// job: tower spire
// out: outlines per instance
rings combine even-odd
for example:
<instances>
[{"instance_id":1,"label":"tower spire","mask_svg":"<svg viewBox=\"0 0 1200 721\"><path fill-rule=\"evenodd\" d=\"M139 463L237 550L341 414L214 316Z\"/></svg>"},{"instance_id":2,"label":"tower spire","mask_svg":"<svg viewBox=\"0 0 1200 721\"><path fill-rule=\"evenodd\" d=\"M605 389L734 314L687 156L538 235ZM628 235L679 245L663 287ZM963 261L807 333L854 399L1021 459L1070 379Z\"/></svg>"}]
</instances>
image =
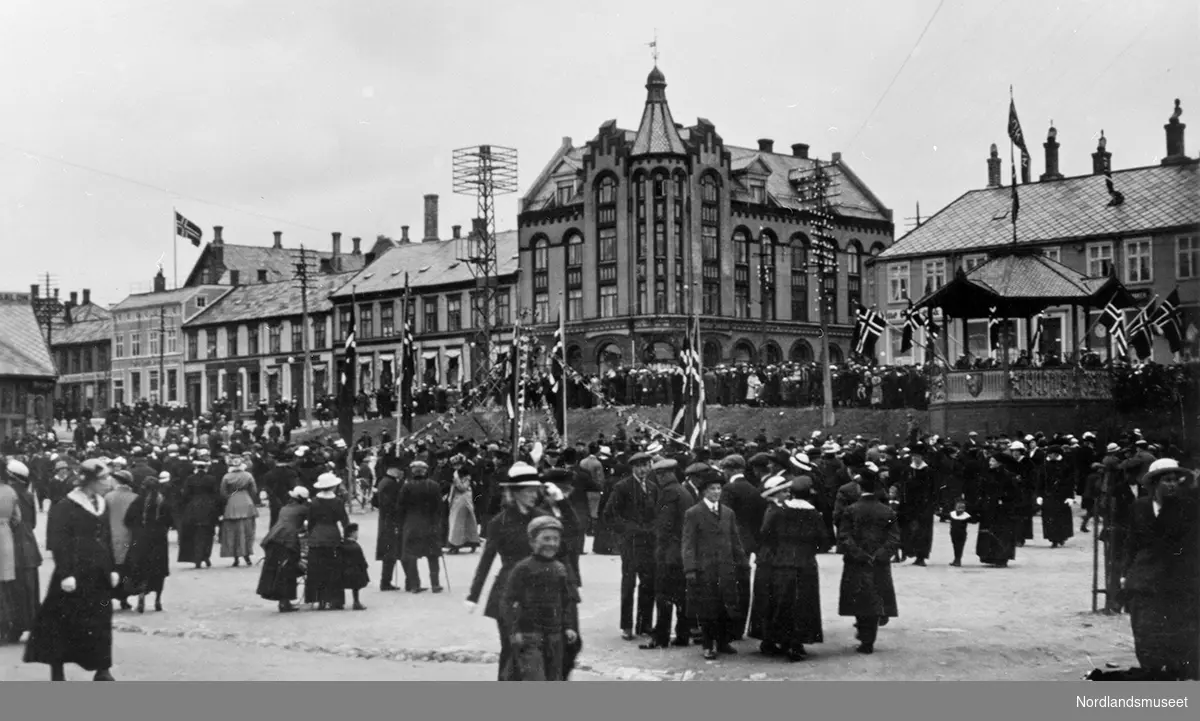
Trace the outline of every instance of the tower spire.
<instances>
[{"instance_id":1,"label":"tower spire","mask_svg":"<svg viewBox=\"0 0 1200 721\"><path fill-rule=\"evenodd\" d=\"M657 40L657 30L655 27L654 32L654 37L653 41L647 44L651 51L654 67L657 68L657 63L659 55Z\"/></svg>"}]
</instances>

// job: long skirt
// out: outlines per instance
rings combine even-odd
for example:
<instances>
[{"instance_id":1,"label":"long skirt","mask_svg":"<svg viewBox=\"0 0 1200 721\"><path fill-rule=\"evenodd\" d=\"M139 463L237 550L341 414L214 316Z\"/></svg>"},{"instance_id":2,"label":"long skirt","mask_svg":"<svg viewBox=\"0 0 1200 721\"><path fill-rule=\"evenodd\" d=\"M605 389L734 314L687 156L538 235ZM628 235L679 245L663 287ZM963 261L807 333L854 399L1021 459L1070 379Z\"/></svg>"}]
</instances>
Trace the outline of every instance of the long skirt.
<instances>
[{"instance_id":1,"label":"long skirt","mask_svg":"<svg viewBox=\"0 0 1200 721\"><path fill-rule=\"evenodd\" d=\"M1002 564L1015 559L1016 553L1014 538L1014 524L1005 518L993 524L980 524L980 528L977 534L976 553L981 563L992 565Z\"/></svg>"},{"instance_id":2,"label":"long skirt","mask_svg":"<svg viewBox=\"0 0 1200 721\"><path fill-rule=\"evenodd\" d=\"M1200 666L1200 626L1196 613L1197 597L1181 598L1179 594L1154 593L1130 593L1127 604L1129 610L1136 655L1142 668L1148 670L1157 670L1165 667L1174 671L1184 671L1185 677L1195 679Z\"/></svg>"},{"instance_id":3,"label":"long skirt","mask_svg":"<svg viewBox=\"0 0 1200 721\"><path fill-rule=\"evenodd\" d=\"M112 598L123 600L136 593L133 587L130 583L129 574L129 567L128 563L115 564L114 567L119 576L119 581L117 586L112 589Z\"/></svg>"},{"instance_id":4,"label":"long skirt","mask_svg":"<svg viewBox=\"0 0 1200 721\"><path fill-rule=\"evenodd\" d=\"M756 565L752 588L752 595L749 613L749 627L746 635L750 638L762 641L768 640L766 636L767 619L772 615L773 599L771 592L773 573L773 567L768 564L761 563Z\"/></svg>"},{"instance_id":5,"label":"long skirt","mask_svg":"<svg viewBox=\"0 0 1200 721\"><path fill-rule=\"evenodd\" d=\"M298 578L304 574L300 571L301 555L300 550L287 547L272 543L266 547L264 561L256 593L265 600L276 601L293 601L297 598Z\"/></svg>"},{"instance_id":6,"label":"long skirt","mask_svg":"<svg viewBox=\"0 0 1200 721\"><path fill-rule=\"evenodd\" d=\"M243 519L223 520L221 526L221 550L220 557L225 558L241 558L253 555L256 535L256 518L252 517Z\"/></svg>"},{"instance_id":7,"label":"long skirt","mask_svg":"<svg viewBox=\"0 0 1200 721\"><path fill-rule=\"evenodd\" d=\"M449 546L456 547L480 544L479 526L477 521L471 496L467 494L456 494L449 508L448 540Z\"/></svg>"},{"instance_id":8,"label":"long skirt","mask_svg":"<svg viewBox=\"0 0 1200 721\"><path fill-rule=\"evenodd\" d=\"M16 642L24 632L31 630L40 605L40 580L38 574L38 568L16 568L16 581L0 583L0 642L5 640Z\"/></svg>"},{"instance_id":9,"label":"long skirt","mask_svg":"<svg viewBox=\"0 0 1200 721\"><path fill-rule=\"evenodd\" d=\"M344 607L345 600L343 571L343 561L340 547L309 547L304 599L306 603L325 603Z\"/></svg>"},{"instance_id":10,"label":"long skirt","mask_svg":"<svg viewBox=\"0 0 1200 721\"><path fill-rule=\"evenodd\" d=\"M1042 506L1042 531L1044 539L1053 544L1060 544L1071 538L1074 533L1072 507L1060 501L1051 501Z\"/></svg>"},{"instance_id":11,"label":"long skirt","mask_svg":"<svg viewBox=\"0 0 1200 721\"><path fill-rule=\"evenodd\" d=\"M795 647L800 645L823 642L823 635L820 596L820 578L816 568L808 569L791 567L773 569L770 588L770 614L766 620L764 640L782 647Z\"/></svg>"},{"instance_id":12,"label":"long skirt","mask_svg":"<svg viewBox=\"0 0 1200 721\"><path fill-rule=\"evenodd\" d=\"M211 558L217 529L216 524L199 524L186 526L179 534L178 563L201 563Z\"/></svg>"},{"instance_id":13,"label":"long skirt","mask_svg":"<svg viewBox=\"0 0 1200 721\"><path fill-rule=\"evenodd\" d=\"M112 607L108 574L90 571L85 575L76 573L77 590L69 594L61 590L62 575L56 570L51 578L47 595L38 613L25 649L24 658L25 663L62 664L75 664L88 671L112 668Z\"/></svg>"}]
</instances>

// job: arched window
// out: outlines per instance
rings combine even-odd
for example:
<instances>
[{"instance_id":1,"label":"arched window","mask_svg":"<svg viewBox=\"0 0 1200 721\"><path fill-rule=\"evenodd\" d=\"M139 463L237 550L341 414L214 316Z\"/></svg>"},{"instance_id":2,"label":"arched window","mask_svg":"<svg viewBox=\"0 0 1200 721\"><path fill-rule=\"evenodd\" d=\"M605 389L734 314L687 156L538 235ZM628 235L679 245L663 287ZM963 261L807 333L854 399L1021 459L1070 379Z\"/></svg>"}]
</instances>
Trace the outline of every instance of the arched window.
<instances>
[{"instance_id":1,"label":"arched window","mask_svg":"<svg viewBox=\"0 0 1200 721\"><path fill-rule=\"evenodd\" d=\"M862 302L862 251L861 244L856 240L851 240L846 249L846 256L848 312L853 314Z\"/></svg>"},{"instance_id":2,"label":"arched window","mask_svg":"<svg viewBox=\"0 0 1200 721\"><path fill-rule=\"evenodd\" d=\"M549 264L548 260L549 248L549 240L543 236L534 240L533 251L534 323L547 322L549 318L549 300L548 277Z\"/></svg>"},{"instance_id":3,"label":"arched window","mask_svg":"<svg viewBox=\"0 0 1200 721\"><path fill-rule=\"evenodd\" d=\"M720 222L720 193L717 179L711 174L706 174L700 179L701 202L701 224L702 288L703 292L702 313L706 315L721 315L721 280L719 235L718 230Z\"/></svg>"},{"instance_id":4,"label":"arched window","mask_svg":"<svg viewBox=\"0 0 1200 721\"><path fill-rule=\"evenodd\" d=\"M769 341L763 348L764 363L772 365L779 364L782 360L782 352L778 345Z\"/></svg>"},{"instance_id":5,"label":"arched window","mask_svg":"<svg viewBox=\"0 0 1200 721\"><path fill-rule=\"evenodd\" d=\"M597 267L598 309L600 317L615 317L617 313L617 256L616 203L616 180L610 176L606 176L597 184Z\"/></svg>"},{"instance_id":6,"label":"arched window","mask_svg":"<svg viewBox=\"0 0 1200 721\"><path fill-rule=\"evenodd\" d=\"M790 275L791 299L791 320L806 322L810 321L808 283L808 241L805 235L799 233L792 236L789 244L791 263Z\"/></svg>"},{"instance_id":7,"label":"arched window","mask_svg":"<svg viewBox=\"0 0 1200 721\"><path fill-rule=\"evenodd\" d=\"M754 362L755 352L753 345L748 341L743 340L737 343L734 347L733 359L736 364L751 364Z\"/></svg>"},{"instance_id":8,"label":"arched window","mask_svg":"<svg viewBox=\"0 0 1200 721\"><path fill-rule=\"evenodd\" d=\"M750 318L749 310L750 242L749 233L743 228L737 228L733 234L734 266L734 318Z\"/></svg>"},{"instance_id":9,"label":"arched window","mask_svg":"<svg viewBox=\"0 0 1200 721\"><path fill-rule=\"evenodd\" d=\"M837 345L832 343L829 345L830 363L832 364L839 365L844 362L844 357L842 349Z\"/></svg>"},{"instance_id":10,"label":"arched window","mask_svg":"<svg viewBox=\"0 0 1200 721\"><path fill-rule=\"evenodd\" d=\"M597 365L599 370L602 374L621 367L622 359L622 352L620 347L614 342L608 342L601 345L597 352Z\"/></svg>"},{"instance_id":11,"label":"arched window","mask_svg":"<svg viewBox=\"0 0 1200 721\"><path fill-rule=\"evenodd\" d=\"M582 233L571 231L566 238L566 319L576 320L584 318L582 271L584 245Z\"/></svg>"},{"instance_id":12,"label":"arched window","mask_svg":"<svg viewBox=\"0 0 1200 721\"><path fill-rule=\"evenodd\" d=\"M793 344L789 353L789 358L791 362L798 363L808 363L813 361L813 352L811 344L806 339L798 339Z\"/></svg>"},{"instance_id":13,"label":"arched window","mask_svg":"<svg viewBox=\"0 0 1200 721\"><path fill-rule=\"evenodd\" d=\"M711 368L721 364L721 347L719 342L715 340L710 339L704 341L702 353L703 357L703 364L705 368Z\"/></svg>"}]
</instances>

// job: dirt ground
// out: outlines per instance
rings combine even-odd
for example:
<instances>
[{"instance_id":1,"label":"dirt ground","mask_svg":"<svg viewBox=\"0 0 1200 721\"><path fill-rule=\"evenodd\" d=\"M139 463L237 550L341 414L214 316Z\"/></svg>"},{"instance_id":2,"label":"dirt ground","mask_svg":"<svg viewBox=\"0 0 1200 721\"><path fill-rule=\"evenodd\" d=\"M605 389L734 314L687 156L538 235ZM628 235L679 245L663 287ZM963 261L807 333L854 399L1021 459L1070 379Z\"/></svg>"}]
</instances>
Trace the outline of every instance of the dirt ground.
<instances>
[{"instance_id":1,"label":"dirt ground","mask_svg":"<svg viewBox=\"0 0 1200 721\"><path fill-rule=\"evenodd\" d=\"M841 559L833 554L820 556L825 643L809 646L810 659L794 665L760 655L753 640L736 644L740 654L706 663L697 648L644 651L621 639L618 627L620 570L619 558L589 554L583 557L582 652L578 680L792 680L1077 680L1095 666L1135 664L1128 618L1091 615L1092 535L1078 533L1064 548L1052 549L1039 537L1017 551L1017 560L1006 569L982 568L973 555L974 528L962 569L947 566L952 557L947 524L937 524L933 555L925 569L905 564L893 568L900 615L881 631L874 656L856 655L852 619L836 616ZM277 613L274 605L254 595L260 566L232 568L228 559L215 559L211 570L173 564L161 613L116 612L115 675L128 680L307 680L311 679L410 680L485 680L494 678L498 641L494 621L466 610L463 603L479 554L445 556L444 595L377 592L379 565L372 563L372 585L362 595L367 611ZM0 680L46 678L46 668L20 664L20 646L0 646ZM374 514L357 515L363 548L373 551L376 527ZM268 518L263 508L258 530L261 539ZM52 568L49 562L42 567L44 585ZM71 678L91 677L76 669Z\"/></svg>"}]
</instances>

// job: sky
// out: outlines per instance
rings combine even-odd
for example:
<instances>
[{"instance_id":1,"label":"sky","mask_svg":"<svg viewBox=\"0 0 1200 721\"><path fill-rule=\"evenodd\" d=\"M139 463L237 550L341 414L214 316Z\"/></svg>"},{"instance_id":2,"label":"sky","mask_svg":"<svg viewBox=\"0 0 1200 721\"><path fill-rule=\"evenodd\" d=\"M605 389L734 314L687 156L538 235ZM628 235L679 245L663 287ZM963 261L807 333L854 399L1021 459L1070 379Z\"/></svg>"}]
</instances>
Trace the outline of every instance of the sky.
<instances>
[{"instance_id":1,"label":"sky","mask_svg":"<svg viewBox=\"0 0 1200 721\"><path fill-rule=\"evenodd\" d=\"M352 236L423 234L423 194L439 194L442 238L454 223L470 228L476 200L452 194L452 150L488 143L517 148L522 193L568 135L580 146L609 118L635 129L641 114L655 37L673 116L686 125L707 117L727 144L755 148L757 138L772 138L785 153L793 142L809 143L812 156L827 159L836 151L895 214L897 239L906 232L919 202L923 218L985 181L988 147L996 142L1006 160L1009 85L1033 156L1034 176L1044 171L1042 144L1051 120L1058 129L1062 173L1086 175L1102 128L1116 169L1157 164L1165 153L1164 125L1180 97L1186 122L1200 115L1200 5L1193 0L927 0L574 2L570 1L338 0L2 0L0 15L0 291L25 291L47 273L62 295L90 287L94 303L111 304L148 287L161 262L169 282L185 279L200 250L173 238L173 207L203 228L206 243L220 224L227 242L268 246L279 229L285 245L329 250L332 231L341 231L345 251ZM519 193L499 198L497 229L515 229ZM1194 158L1200 145L1199 123L1186 149Z\"/></svg>"}]
</instances>

